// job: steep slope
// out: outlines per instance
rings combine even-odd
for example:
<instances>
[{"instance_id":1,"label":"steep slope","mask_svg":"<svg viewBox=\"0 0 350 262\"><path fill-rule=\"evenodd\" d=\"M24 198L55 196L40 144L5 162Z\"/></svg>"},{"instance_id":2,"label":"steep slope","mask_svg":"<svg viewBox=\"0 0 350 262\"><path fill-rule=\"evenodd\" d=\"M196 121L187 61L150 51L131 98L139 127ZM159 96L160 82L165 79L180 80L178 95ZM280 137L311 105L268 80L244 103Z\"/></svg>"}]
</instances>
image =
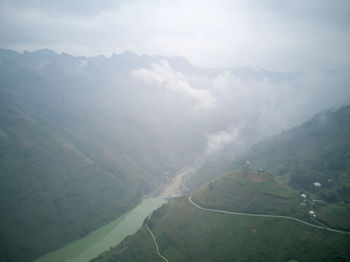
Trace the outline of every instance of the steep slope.
<instances>
[{"instance_id":1,"label":"steep slope","mask_svg":"<svg viewBox=\"0 0 350 262\"><path fill-rule=\"evenodd\" d=\"M186 196L172 201L152 214L151 219L145 221L145 225L133 236L126 239L118 246L110 251L103 253L93 261L158 261L163 261L156 253L152 239L147 236L146 223L154 234L159 246L160 253L170 261L287 261L291 260L304 261L345 261L349 259L350 235L331 232L309 226L297 221L275 217L257 217L219 213L202 210L190 203ZM193 196L193 200L200 206L213 209L247 213L292 216L316 225L321 225L308 214L308 208L299 205L301 201L298 192L277 181L271 181L271 178L265 175L247 172L232 172L211 183L208 187L201 190ZM137 254L142 254L142 258Z\"/></svg>"},{"instance_id":2,"label":"steep slope","mask_svg":"<svg viewBox=\"0 0 350 262\"><path fill-rule=\"evenodd\" d=\"M349 229L350 225L347 218L350 214L349 210L350 206L350 115L350 106L345 106L336 111L329 111L319 114L307 122L293 129L283 132L278 136L269 139L253 147L246 155L236 162L241 165L247 160L251 161L248 168L244 163L245 168L256 169L261 168L285 181L291 186L310 196L316 200L319 218L329 225Z\"/></svg>"},{"instance_id":3,"label":"steep slope","mask_svg":"<svg viewBox=\"0 0 350 262\"><path fill-rule=\"evenodd\" d=\"M94 73L92 67L86 71L78 71L82 59L63 54L59 55L49 50L20 54L6 50L0 50L0 203L3 209L0 215L0 261L30 261L69 242L82 236L101 225L117 217L137 203L142 195L155 191L160 184L166 182L165 170L170 177L190 160L195 151L193 148L181 149L182 138L175 134L171 142L163 129L155 129L142 113L149 114L153 109L148 111L131 106L138 101L130 99L136 87L130 87L127 91L114 88L118 81L104 80L105 73ZM126 62L121 59L115 59L121 66ZM174 149L169 151L168 146Z\"/></svg>"},{"instance_id":4,"label":"steep slope","mask_svg":"<svg viewBox=\"0 0 350 262\"><path fill-rule=\"evenodd\" d=\"M77 132L59 125L46 116L36 112L31 108L22 103L18 104L9 97L1 96L0 111L0 177L1 181L0 202L2 209L0 217L1 261L28 261L83 235L100 225L118 216L137 203L141 192L138 187L143 180L136 176L129 176L125 169L129 163L113 156L94 140L87 142Z\"/></svg>"}]
</instances>

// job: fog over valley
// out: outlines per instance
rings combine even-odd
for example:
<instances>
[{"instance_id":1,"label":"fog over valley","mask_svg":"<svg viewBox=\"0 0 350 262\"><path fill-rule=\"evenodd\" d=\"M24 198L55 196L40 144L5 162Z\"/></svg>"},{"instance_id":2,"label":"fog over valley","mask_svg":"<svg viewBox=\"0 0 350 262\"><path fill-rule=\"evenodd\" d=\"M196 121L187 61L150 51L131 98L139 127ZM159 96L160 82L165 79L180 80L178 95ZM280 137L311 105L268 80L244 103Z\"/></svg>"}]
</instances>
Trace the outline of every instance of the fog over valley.
<instances>
[{"instance_id":1,"label":"fog over valley","mask_svg":"<svg viewBox=\"0 0 350 262\"><path fill-rule=\"evenodd\" d=\"M253 144L264 138L301 123L317 113L331 108L335 109L349 101L349 92L341 73L324 71L300 72L283 72L271 71L260 68L209 68L195 67L182 57L146 56L138 56L129 51L109 57L75 57L65 53L59 54L49 50L41 50L20 54L2 49L1 67L9 71L9 64L13 64L27 73L22 76L12 75L25 91L42 105L55 110L55 114L64 113L73 118L76 110L81 110L79 117L88 121L92 121L106 133L121 132L126 128L122 121L139 125L134 132L139 134L134 143L144 140L143 132L156 133L155 139L166 146L191 138L191 143L184 143L182 147L191 147L190 151L198 157L203 157L218 152L228 145L233 148L243 148ZM4 76L3 81L14 81L9 74ZM24 77L35 79L35 87ZM31 94L31 88L38 91L35 95ZM69 121L62 118L61 121Z\"/></svg>"},{"instance_id":2,"label":"fog over valley","mask_svg":"<svg viewBox=\"0 0 350 262\"><path fill-rule=\"evenodd\" d=\"M350 4L346 1L297 1L281 3L269 0L231 1L123 1L10 1L0 1L0 149L0 261L51 261L96 261L350 261L350 225L347 218L350 214L350 87L350 18Z\"/></svg>"}]
</instances>

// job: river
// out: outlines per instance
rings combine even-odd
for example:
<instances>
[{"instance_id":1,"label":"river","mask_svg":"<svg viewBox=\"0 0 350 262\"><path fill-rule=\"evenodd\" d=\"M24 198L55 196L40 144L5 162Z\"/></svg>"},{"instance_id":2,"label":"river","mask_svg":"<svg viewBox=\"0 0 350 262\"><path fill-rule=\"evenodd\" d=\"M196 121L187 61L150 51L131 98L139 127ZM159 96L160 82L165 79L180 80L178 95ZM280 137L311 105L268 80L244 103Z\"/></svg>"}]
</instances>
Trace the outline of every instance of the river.
<instances>
[{"instance_id":1,"label":"river","mask_svg":"<svg viewBox=\"0 0 350 262\"><path fill-rule=\"evenodd\" d=\"M67 244L61 248L45 255L34 261L35 262L86 262L97 256L101 253L118 244L127 236L135 233L141 226L145 218L164 203L166 202L166 199L181 195L180 189L182 182L184 176L195 169L189 169L176 175L169 184L166 185L157 197L144 198L133 210L127 212L115 220L101 227L82 238Z\"/></svg>"}]
</instances>

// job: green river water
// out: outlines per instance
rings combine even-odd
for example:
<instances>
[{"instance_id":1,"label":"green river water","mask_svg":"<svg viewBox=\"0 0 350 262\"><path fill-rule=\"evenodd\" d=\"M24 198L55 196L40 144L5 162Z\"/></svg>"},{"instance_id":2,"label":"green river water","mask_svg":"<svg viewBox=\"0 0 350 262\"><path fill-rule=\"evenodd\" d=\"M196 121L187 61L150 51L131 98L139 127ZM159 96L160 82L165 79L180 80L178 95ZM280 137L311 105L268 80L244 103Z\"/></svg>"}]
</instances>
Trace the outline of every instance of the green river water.
<instances>
[{"instance_id":1,"label":"green river water","mask_svg":"<svg viewBox=\"0 0 350 262\"><path fill-rule=\"evenodd\" d=\"M132 210L126 213L117 219L105 225L90 233L86 236L78 240L74 241L59 249L47 254L36 260L33 262L86 262L97 256L104 251L108 250L109 248L118 244L128 235L133 234L141 227L142 223L146 217L163 204L165 200L161 198L145 198Z\"/></svg>"}]
</instances>

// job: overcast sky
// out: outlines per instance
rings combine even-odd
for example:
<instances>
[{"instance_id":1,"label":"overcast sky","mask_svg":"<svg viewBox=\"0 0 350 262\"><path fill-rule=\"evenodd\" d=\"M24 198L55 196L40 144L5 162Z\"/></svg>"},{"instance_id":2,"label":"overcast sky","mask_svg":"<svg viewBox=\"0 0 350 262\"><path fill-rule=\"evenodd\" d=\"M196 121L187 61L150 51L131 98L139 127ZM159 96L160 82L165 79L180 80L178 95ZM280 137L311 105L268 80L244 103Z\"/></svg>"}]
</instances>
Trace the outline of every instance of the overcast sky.
<instances>
[{"instance_id":1,"label":"overcast sky","mask_svg":"<svg viewBox=\"0 0 350 262\"><path fill-rule=\"evenodd\" d=\"M307 0L279 1L265 0L247 1L203 0L197 1L181 0L177 1L145 0L114 1L110 0L89 1L85 0L0 0L0 47L14 49L19 51L49 48L59 52L65 52L75 55L93 56L101 54L108 55L129 50L139 54L181 55L187 58L193 64L203 66L220 66L224 67L235 66L254 66L278 70L297 70L349 68L350 62L350 0Z\"/></svg>"}]
</instances>

